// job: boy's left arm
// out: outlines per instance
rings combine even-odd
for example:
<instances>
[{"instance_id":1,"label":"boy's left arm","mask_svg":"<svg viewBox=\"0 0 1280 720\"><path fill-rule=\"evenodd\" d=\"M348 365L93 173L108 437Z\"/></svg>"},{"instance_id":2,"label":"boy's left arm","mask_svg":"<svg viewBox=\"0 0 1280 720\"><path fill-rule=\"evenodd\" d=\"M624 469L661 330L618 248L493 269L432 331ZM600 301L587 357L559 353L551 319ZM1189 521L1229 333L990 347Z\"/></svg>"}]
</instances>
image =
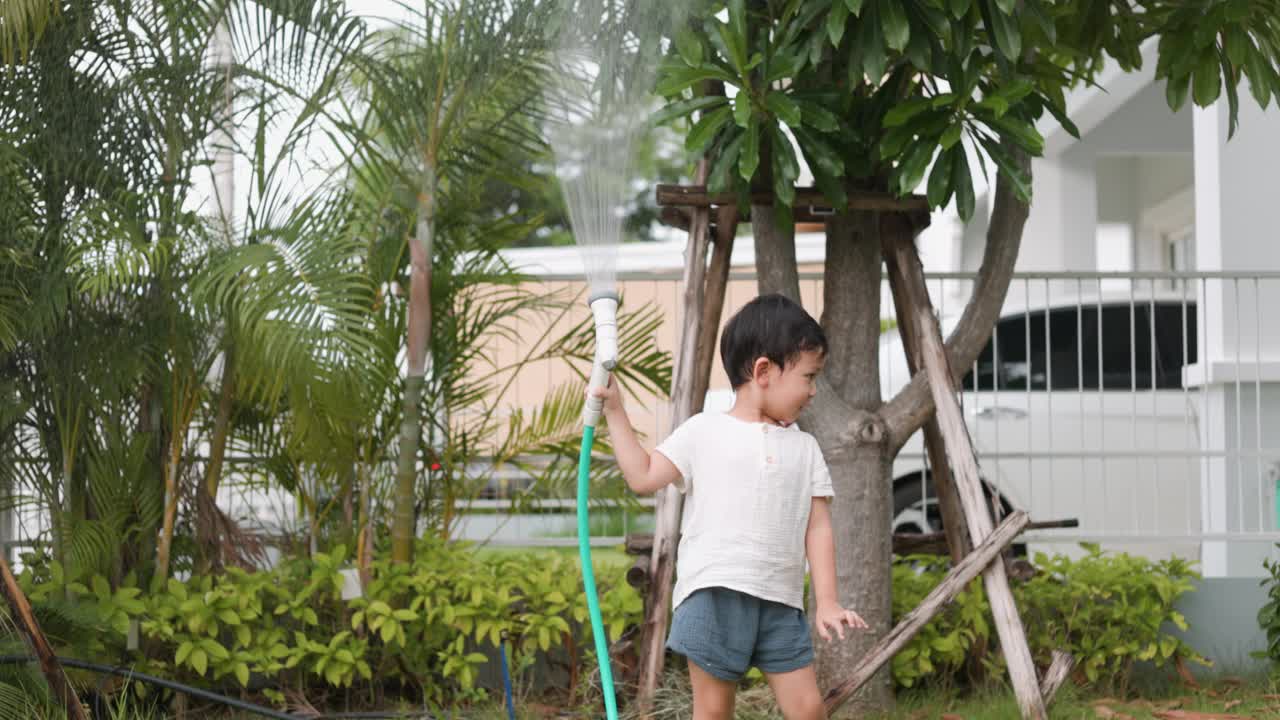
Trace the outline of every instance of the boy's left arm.
<instances>
[{"instance_id":1,"label":"boy's left arm","mask_svg":"<svg viewBox=\"0 0 1280 720\"><path fill-rule=\"evenodd\" d=\"M830 510L830 499L826 497L813 497L805 541L813 591L815 599L815 625L820 636L827 641L832 640L830 630L834 630L839 639L844 639L844 626L859 629L868 627L865 621L856 613L841 607L839 601L835 565L835 549Z\"/></svg>"}]
</instances>

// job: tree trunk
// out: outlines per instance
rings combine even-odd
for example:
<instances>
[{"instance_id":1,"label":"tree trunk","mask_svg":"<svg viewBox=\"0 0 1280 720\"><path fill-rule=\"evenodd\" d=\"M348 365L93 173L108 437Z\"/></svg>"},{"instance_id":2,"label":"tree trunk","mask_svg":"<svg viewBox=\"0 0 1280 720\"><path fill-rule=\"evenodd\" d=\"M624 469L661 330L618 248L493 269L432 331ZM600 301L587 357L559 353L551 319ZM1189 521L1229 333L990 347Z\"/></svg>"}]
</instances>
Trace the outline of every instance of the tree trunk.
<instances>
[{"instance_id":1,"label":"tree trunk","mask_svg":"<svg viewBox=\"0 0 1280 720\"><path fill-rule=\"evenodd\" d=\"M418 218L415 237L410 239L411 267L407 339L408 368L404 386L403 411L399 441L399 453L392 525L392 562L405 563L412 561L413 540L416 534L416 495L417 463L422 434L421 414L419 408L422 393L431 323L431 308L430 297L435 191L434 167L429 161L426 167L423 190L419 197Z\"/></svg>"},{"instance_id":2,"label":"tree trunk","mask_svg":"<svg viewBox=\"0 0 1280 720\"><path fill-rule=\"evenodd\" d=\"M859 660L892 628L890 460L885 429L876 413L881 405L878 358L881 257L876 213L852 213L828 221L822 325L827 333L830 350L819 394L801 420L802 427L814 434L825 454L835 489L832 511L839 599L844 607L855 610L867 621L870 631L847 633L845 639L824 643L814 634L820 687L830 688L847 679ZM890 708L893 698L888 668L877 673L843 711L846 716L859 716L871 709Z\"/></svg>"},{"instance_id":3,"label":"tree trunk","mask_svg":"<svg viewBox=\"0 0 1280 720\"><path fill-rule=\"evenodd\" d=\"M212 512L216 506L216 497L223 469L234 401L235 373L235 356L234 349L229 340L224 353L223 369L213 431L210 441L210 452L203 489L210 499L210 503L197 503L197 537L210 543L203 549L207 553L217 553L215 522ZM207 564L220 562L221 558L206 556L203 561Z\"/></svg>"},{"instance_id":4,"label":"tree trunk","mask_svg":"<svg viewBox=\"0 0 1280 720\"><path fill-rule=\"evenodd\" d=\"M752 204L751 209L751 223L756 257L758 288L760 294L779 293L797 302L801 302L794 238L794 226L778 228L777 213L774 205ZM762 150L761 163L767 162L767 156Z\"/></svg>"}]
</instances>

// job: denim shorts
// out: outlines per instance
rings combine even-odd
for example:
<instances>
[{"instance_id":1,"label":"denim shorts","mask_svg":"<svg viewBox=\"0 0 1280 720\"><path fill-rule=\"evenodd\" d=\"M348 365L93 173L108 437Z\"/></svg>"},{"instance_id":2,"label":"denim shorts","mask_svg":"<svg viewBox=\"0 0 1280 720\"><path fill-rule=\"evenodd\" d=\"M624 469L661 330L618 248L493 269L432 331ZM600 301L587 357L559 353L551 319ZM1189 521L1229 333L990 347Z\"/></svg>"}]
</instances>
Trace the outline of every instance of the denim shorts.
<instances>
[{"instance_id":1,"label":"denim shorts","mask_svg":"<svg viewBox=\"0 0 1280 720\"><path fill-rule=\"evenodd\" d=\"M765 673L786 673L806 667L813 662L814 654L809 628L804 613L799 609L722 587L698 589L683 601L675 610L667 643L667 648L686 657L704 671L722 680L733 682L739 680L753 665Z\"/></svg>"}]
</instances>

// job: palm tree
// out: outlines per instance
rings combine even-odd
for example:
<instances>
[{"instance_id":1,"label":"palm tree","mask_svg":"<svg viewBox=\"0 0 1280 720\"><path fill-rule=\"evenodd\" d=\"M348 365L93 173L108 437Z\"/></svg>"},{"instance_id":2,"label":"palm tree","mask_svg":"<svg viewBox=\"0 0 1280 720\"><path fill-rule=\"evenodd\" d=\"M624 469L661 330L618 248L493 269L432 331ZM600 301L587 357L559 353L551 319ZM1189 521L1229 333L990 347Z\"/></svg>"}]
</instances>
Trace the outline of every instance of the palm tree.
<instances>
[{"instance_id":1,"label":"palm tree","mask_svg":"<svg viewBox=\"0 0 1280 720\"><path fill-rule=\"evenodd\" d=\"M407 317L407 372L404 383L391 552L398 563L410 560L415 529L415 488L423 430L421 405L433 317L432 267L437 257L436 245L441 211L476 190L462 180L485 172L515 178L520 171L505 161L509 156L526 154L541 144L526 120L537 109L541 76L537 69L543 41L540 23L545 4L530 0L428 0L419 15L380 34L362 69L364 76L362 93L368 112L359 126L368 140L359 147L356 163L382 209L403 212L411 268Z\"/></svg>"}]
</instances>

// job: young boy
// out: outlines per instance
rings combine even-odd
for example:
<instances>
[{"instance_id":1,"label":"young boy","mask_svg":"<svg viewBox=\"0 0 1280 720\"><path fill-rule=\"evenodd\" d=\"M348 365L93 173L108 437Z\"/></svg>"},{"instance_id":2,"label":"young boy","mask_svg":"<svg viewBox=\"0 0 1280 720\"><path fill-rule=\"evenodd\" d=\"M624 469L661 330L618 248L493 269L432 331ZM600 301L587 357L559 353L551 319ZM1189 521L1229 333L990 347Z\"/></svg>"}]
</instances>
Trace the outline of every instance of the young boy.
<instances>
[{"instance_id":1,"label":"young boy","mask_svg":"<svg viewBox=\"0 0 1280 720\"><path fill-rule=\"evenodd\" d=\"M685 497L673 603L675 610L667 647L687 657L692 686L695 720L732 718L736 683L752 665L764 672L786 720L806 720L826 717L813 666L813 650L802 597L806 557L811 571L818 635L830 642L832 629L842 639L845 627L866 628L864 620L838 604L829 500L833 493L829 474L816 440L793 425L816 391L815 381L823 366L827 345L822 328L802 307L780 295L766 295L749 302L726 324L721 341L722 360L736 397L729 413L702 413L686 421L651 453L640 446L615 385L599 391L620 468L631 490L646 495L673 483Z\"/></svg>"}]
</instances>

